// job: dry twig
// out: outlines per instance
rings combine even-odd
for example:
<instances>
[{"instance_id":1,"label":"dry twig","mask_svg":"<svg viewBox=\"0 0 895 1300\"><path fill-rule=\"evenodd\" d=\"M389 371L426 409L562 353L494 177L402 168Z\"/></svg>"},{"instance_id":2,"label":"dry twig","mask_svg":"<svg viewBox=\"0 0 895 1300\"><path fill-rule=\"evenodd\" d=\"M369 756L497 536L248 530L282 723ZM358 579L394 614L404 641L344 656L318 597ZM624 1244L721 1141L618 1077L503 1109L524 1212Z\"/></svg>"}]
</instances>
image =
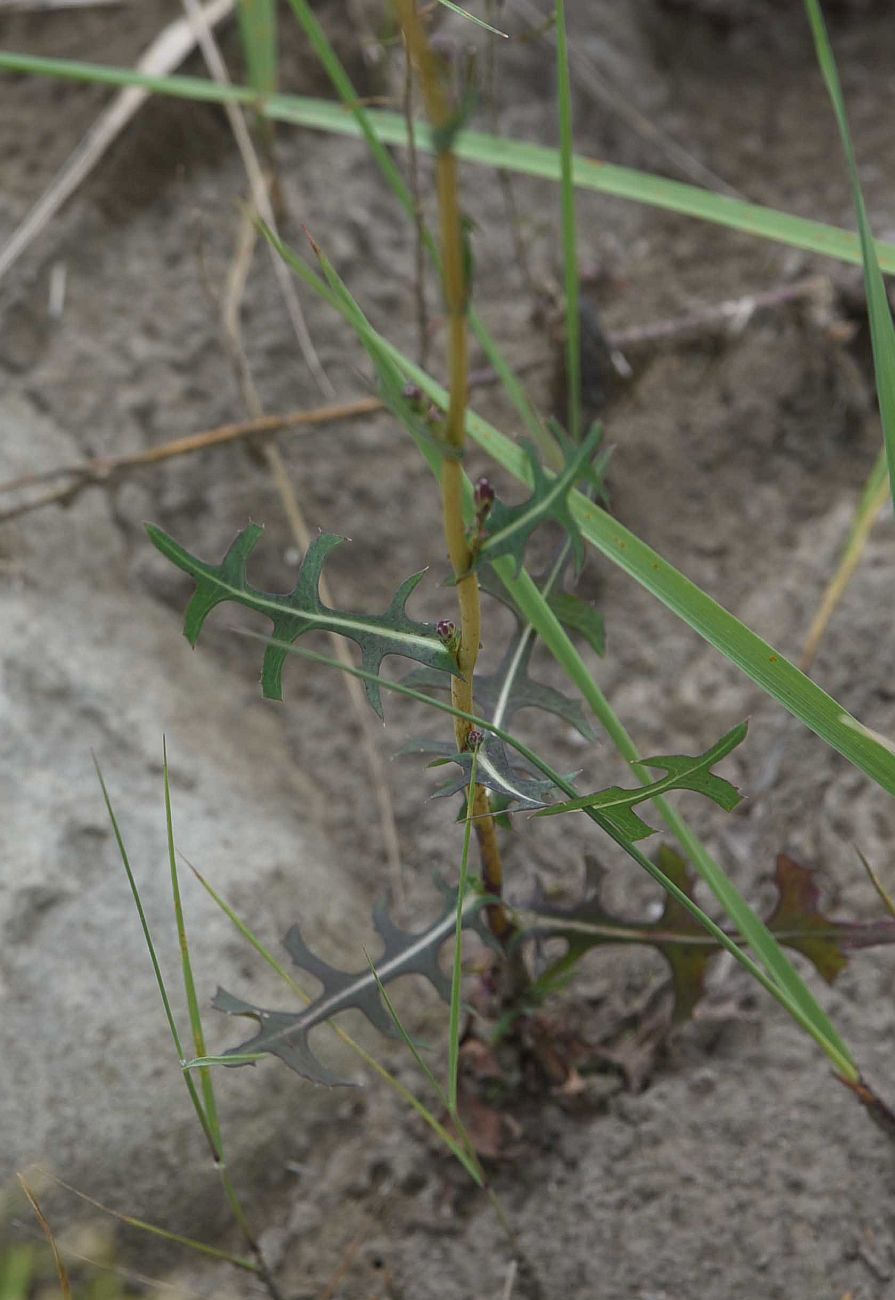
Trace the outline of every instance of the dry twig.
<instances>
[{"instance_id":1,"label":"dry twig","mask_svg":"<svg viewBox=\"0 0 895 1300\"><path fill-rule=\"evenodd\" d=\"M90 459L79 463L21 476L0 484L0 494L24 490L62 478L72 480L38 498L18 504L0 513L0 524L50 504L68 504L90 485L105 485L127 472L159 464L170 459L216 448L238 440L258 438L279 432L307 428L360 417L380 411L383 405L379 398L370 396L310 409L260 416L182 437L140 452Z\"/></svg>"},{"instance_id":2,"label":"dry twig","mask_svg":"<svg viewBox=\"0 0 895 1300\"><path fill-rule=\"evenodd\" d=\"M114 141L151 95L150 91L140 87L127 87L116 94L108 108L98 118L65 163L47 189L0 251L0 279L47 226L92 171ZM176 69L193 49L196 43L190 23L181 18L164 28L136 63L136 72L163 77ZM232 12L236 0L212 0L202 11L204 23L211 29Z\"/></svg>"}]
</instances>

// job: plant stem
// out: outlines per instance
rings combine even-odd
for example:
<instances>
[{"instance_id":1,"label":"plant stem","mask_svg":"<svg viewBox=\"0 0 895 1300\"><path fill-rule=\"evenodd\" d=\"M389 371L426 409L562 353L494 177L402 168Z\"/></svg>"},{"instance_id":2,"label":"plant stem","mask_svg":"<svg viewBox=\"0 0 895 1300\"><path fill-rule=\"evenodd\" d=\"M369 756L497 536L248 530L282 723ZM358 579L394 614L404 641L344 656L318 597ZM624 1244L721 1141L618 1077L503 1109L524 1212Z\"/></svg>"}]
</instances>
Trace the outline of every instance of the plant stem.
<instances>
[{"instance_id":1,"label":"plant stem","mask_svg":"<svg viewBox=\"0 0 895 1300\"><path fill-rule=\"evenodd\" d=\"M443 290L448 326L448 376L449 402L443 434L446 450L441 476L442 511L448 551L456 583L460 620L457 660L460 676L451 680L453 706L466 714L474 713L473 680L481 637L481 614L478 578L471 568L473 557L464 522L464 479L462 466L469 373L467 322L468 289L462 215L460 210L457 160L449 141L456 114L443 85L438 65L413 0L395 0L409 59L416 68L427 113L435 136L441 140L436 153L436 181L439 216ZM502 891L502 862L487 789L477 783L470 787L469 796L481 857L483 881L488 892L499 898ZM488 909L489 926L498 938L507 939L513 928L505 909L498 903ZM454 717L457 748L462 752L466 747L472 724L465 718Z\"/></svg>"}]
</instances>

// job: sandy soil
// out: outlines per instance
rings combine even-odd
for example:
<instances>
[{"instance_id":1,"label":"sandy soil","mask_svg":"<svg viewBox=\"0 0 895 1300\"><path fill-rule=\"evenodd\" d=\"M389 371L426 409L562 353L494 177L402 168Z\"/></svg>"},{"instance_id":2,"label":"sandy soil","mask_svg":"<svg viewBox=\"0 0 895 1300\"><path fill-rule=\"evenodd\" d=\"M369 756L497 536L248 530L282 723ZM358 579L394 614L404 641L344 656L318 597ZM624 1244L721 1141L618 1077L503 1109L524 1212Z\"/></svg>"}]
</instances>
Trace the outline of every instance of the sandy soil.
<instances>
[{"instance_id":1,"label":"sandy soil","mask_svg":"<svg viewBox=\"0 0 895 1300\"><path fill-rule=\"evenodd\" d=\"M577 1100L530 1081L505 1099L513 1133L492 1173L517 1241L514 1254L491 1211L392 1096L373 1086L303 1123L301 1082L279 1152L254 1190L268 1245L293 1296L423 1300L502 1295L515 1257L514 1297L679 1300L692 1297L872 1300L895 1295L892 1151L797 1029L723 966L704 1017L678 1035L640 1094L625 1089L616 1073L597 1076ZM636 377L607 415L613 508L630 527L792 658L797 655L879 443L865 341L849 272L789 250L593 195L580 201L582 257L604 271L598 298L608 329L619 331L820 273L833 284L837 317L857 323L851 343L805 302L758 313L734 334L701 330L629 352ZM243 179L221 114L168 100L150 104L60 218L0 287L3 381L58 421L88 454L134 451L245 413L219 324L219 302L233 257ZM625 85L642 111L727 184L756 202L850 225L850 195L800 7L765 24L725 22L644 1L626 6L593 3L572 16L579 56L575 133L582 153L678 175L661 145L635 132L590 89L603 76ZM749 798L730 818L691 799L685 806L744 891L764 898L775 854L783 848L821 868L827 893L842 913L876 915L853 845L884 868L895 828L893 803L768 700L657 604L601 561L590 560L581 586L606 613L610 653L595 671L645 752L695 752L747 715L751 737L728 767ZM378 608L409 571L445 568L429 477L390 422L380 417L280 440L309 525L353 536L330 566L340 600ZM271 478L259 459L234 446L113 483L108 489L128 574L127 617L152 600L169 606L174 643L185 584L146 544L141 521L153 518L201 555L215 556L249 516L268 525L257 574L272 583L285 580L292 543ZM412 240L359 145L283 129L276 144L292 239L306 221L370 314L412 348ZM295 762L318 783L327 833L371 901L385 878L375 802L341 683L293 664L281 718ZM854 713L888 735L893 733L891 519L881 524L816 662L816 679ZM96 114L104 95L75 85L3 79L1 231L11 230ZM884 6L833 26L875 229L893 229L895 150L890 124L892 18ZM474 219L478 304L515 362L543 359L532 383L546 402L553 359L512 256L501 192L493 178L467 168L467 204ZM128 63L177 6L150 0L127 11L5 19L4 46ZM265 409L276 411L322 400L296 352L267 261L258 254L243 313L247 356ZM869 1075L886 1086L895 1024L891 956L861 955L823 1000ZM434 869L449 870L458 844L443 804L423 802L433 779L406 760L389 768L406 870L421 895ZM507 131L554 140L550 53L536 43L507 50L499 79ZM526 826L508 851L511 890L523 895L536 871L574 890L588 840L577 826L561 837ZM650 954L594 957L575 992L582 1016L631 1008L658 976ZM362 359L327 310L306 301L311 335L340 396L365 392ZM557 193L543 184L516 185L537 274L556 274ZM583 767L602 785L624 775L607 741L586 752L567 734L549 738L559 766ZM396 67L365 67L335 3L320 10L372 95L399 85ZM286 21L284 87L324 94L322 77ZM220 631L204 647L243 681L257 671L257 650ZM611 855L610 900L635 914L654 893ZM181 1270L181 1281L207 1295L249 1294L240 1278ZM47 318L47 280L56 261L66 263L69 290L62 322ZM408 734L407 714L393 704L381 752L388 758ZM430 580L416 608L440 617L450 597ZM509 410L489 391L481 412L512 431ZM389 1049L400 1076L416 1086L415 1071ZM235 32L223 42L238 67Z\"/></svg>"}]
</instances>

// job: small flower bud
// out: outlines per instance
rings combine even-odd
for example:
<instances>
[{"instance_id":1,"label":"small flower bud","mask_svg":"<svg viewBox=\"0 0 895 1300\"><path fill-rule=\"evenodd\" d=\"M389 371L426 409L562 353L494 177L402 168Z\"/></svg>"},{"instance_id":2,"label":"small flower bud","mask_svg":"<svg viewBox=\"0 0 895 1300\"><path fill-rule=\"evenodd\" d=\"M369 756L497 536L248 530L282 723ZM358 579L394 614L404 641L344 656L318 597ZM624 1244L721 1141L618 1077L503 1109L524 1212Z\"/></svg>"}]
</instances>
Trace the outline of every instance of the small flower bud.
<instances>
[{"instance_id":1,"label":"small flower bud","mask_svg":"<svg viewBox=\"0 0 895 1300\"><path fill-rule=\"evenodd\" d=\"M454 640L456 634L456 626L453 621L446 619L441 619L436 625L436 632L439 638L448 645Z\"/></svg>"},{"instance_id":2,"label":"small flower bud","mask_svg":"<svg viewBox=\"0 0 895 1300\"><path fill-rule=\"evenodd\" d=\"M409 402L416 404L420 402L423 397L422 389L417 385L409 382L404 385L402 392L403 398Z\"/></svg>"},{"instance_id":3,"label":"small flower bud","mask_svg":"<svg viewBox=\"0 0 895 1300\"><path fill-rule=\"evenodd\" d=\"M480 477L475 485L474 494L474 499L476 507L480 514L483 514L489 510L495 498L495 491L493 486L489 480L485 477Z\"/></svg>"},{"instance_id":4,"label":"small flower bud","mask_svg":"<svg viewBox=\"0 0 895 1300\"><path fill-rule=\"evenodd\" d=\"M485 740L485 735L483 731L476 727L472 727L467 735L466 746L467 750L474 750L479 748Z\"/></svg>"}]
</instances>

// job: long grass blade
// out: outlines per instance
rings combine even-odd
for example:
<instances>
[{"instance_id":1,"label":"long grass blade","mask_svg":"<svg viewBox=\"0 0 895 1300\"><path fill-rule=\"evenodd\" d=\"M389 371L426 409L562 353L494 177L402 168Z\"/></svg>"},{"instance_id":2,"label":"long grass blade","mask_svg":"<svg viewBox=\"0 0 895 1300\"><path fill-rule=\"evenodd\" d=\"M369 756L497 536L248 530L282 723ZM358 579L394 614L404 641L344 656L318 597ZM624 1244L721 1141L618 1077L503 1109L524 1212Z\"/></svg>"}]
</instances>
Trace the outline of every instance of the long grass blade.
<instances>
[{"instance_id":1,"label":"long grass blade","mask_svg":"<svg viewBox=\"0 0 895 1300\"><path fill-rule=\"evenodd\" d=\"M99 763L94 754L93 759L96 772L120 857L125 871L149 955L160 996L174 1045L179 1059L183 1058L182 1044L158 958L157 952L133 872L123 837Z\"/></svg>"},{"instance_id":2,"label":"long grass blade","mask_svg":"<svg viewBox=\"0 0 895 1300\"><path fill-rule=\"evenodd\" d=\"M580 322L575 203L572 110L567 37L564 0L556 0L555 11L556 49L560 142L560 175L565 303L565 341L569 432L574 442L580 442L582 435Z\"/></svg>"},{"instance_id":3,"label":"long grass blade","mask_svg":"<svg viewBox=\"0 0 895 1300\"><path fill-rule=\"evenodd\" d=\"M56 1183L76 1197L119 1222L158 1237L184 1246L197 1252L231 1264L243 1270L256 1273L261 1271L258 1265L246 1258L189 1237L172 1232L159 1226L116 1210L82 1191L60 1178L53 1176Z\"/></svg>"},{"instance_id":4,"label":"long grass blade","mask_svg":"<svg viewBox=\"0 0 895 1300\"><path fill-rule=\"evenodd\" d=\"M833 225L789 214L655 175L577 155L574 160L573 177L576 187L662 209L855 265L863 265L859 236ZM389 145L407 147L407 126L400 114L378 109L364 109L365 131L357 117L332 101L277 94L259 103L257 93L249 86L220 86L204 78L142 74L129 69L81 61L56 59L0 50L0 71L21 72L113 86L139 86L152 92L205 102L245 104L273 120L334 134L365 137L371 144L370 129L379 154ZM459 159L556 182L562 177L559 151L548 146L467 130L457 135L453 146ZM882 272L895 273L895 244L879 240L873 243ZM435 152L431 137L423 124L416 127L418 147Z\"/></svg>"},{"instance_id":5,"label":"long grass blade","mask_svg":"<svg viewBox=\"0 0 895 1300\"><path fill-rule=\"evenodd\" d=\"M173 827L173 821L166 742L163 742L163 774L167 843L173 903L181 961L182 975L196 1058L205 1055L204 1034L189 949L189 945L181 896ZM213 1082L209 1071L203 1070L200 1075L204 1111L216 1156L219 1160L223 1157L220 1126Z\"/></svg>"},{"instance_id":6,"label":"long grass blade","mask_svg":"<svg viewBox=\"0 0 895 1300\"><path fill-rule=\"evenodd\" d=\"M183 1060L185 1054L165 982L139 890L132 869L124 840L101 769L94 754L94 764L120 856L130 888L152 967L169 1030L178 1060ZM194 1082L191 1078L186 1078L185 1082L190 1099L209 1144L213 1146L213 1137L204 1109Z\"/></svg>"},{"instance_id":7,"label":"long grass blade","mask_svg":"<svg viewBox=\"0 0 895 1300\"><path fill-rule=\"evenodd\" d=\"M819 0L804 0L814 39L817 56L835 114L848 169L858 222L878 398L889 470L890 488L895 501L895 328L884 282L874 243L849 126L840 80Z\"/></svg>"},{"instance_id":8,"label":"long grass blade","mask_svg":"<svg viewBox=\"0 0 895 1300\"><path fill-rule=\"evenodd\" d=\"M730 919L771 974L831 1041L839 1042L836 1030L774 937L689 827L683 817L662 796L653 800L655 808L717 898ZM652 779L651 771L640 764L635 744L589 671L580 654L535 583L524 569L517 577L513 564L504 558L494 565L496 572L523 614L588 703L622 756L631 763L635 775L645 783Z\"/></svg>"},{"instance_id":9,"label":"long grass blade","mask_svg":"<svg viewBox=\"0 0 895 1300\"><path fill-rule=\"evenodd\" d=\"M437 0L443 7L461 16L465 19L494 35L505 39L509 38L508 34L450 0Z\"/></svg>"},{"instance_id":10,"label":"long grass blade","mask_svg":"<svg viewBox=\"0 0 895 1300\"><path fill-rule=\"evenodd\" d=\"M463 1130L455 1107L451 1108L444 1091L421 1054L413 1038L405 1028L385 987L380 980L374 964L367 958L378 989L387 1010L402 1040L435 1092L442 1106L449 1111L452 1120L458 1131L463 1135ZM463 1142L455 1140L448 1132L451 1151L478 1185L484 1187L484 1176L471 1143L467 1139Z\"/></svg>"},{"instance_id":11,"label":"long grass blade","mask_svg":"<svg viewBox=\"0 0 895 1300\"><path fill-rule=\"evenodd\" d=\"M467 794L463 844L458 885L454 949L451 982L449 1022L447 1107L452 1116L457 1116L460 1042L460 1024L462 981L463 935L463 903L468 888L469 858L473 820L472 815L473 800L472 795L476 785L478 753L473 751Z\"/></svg>"},{"instance_id":12,"label":"long grass blade","mask_svg":"<svg viewBox=\"0 0 895 1300\"><path fill-rule=\"evenodd\" d=\"M276 0L238 0L240 27L250 84L262 97L276 91L278 65Z\"/></svg>"}]
</instances>

